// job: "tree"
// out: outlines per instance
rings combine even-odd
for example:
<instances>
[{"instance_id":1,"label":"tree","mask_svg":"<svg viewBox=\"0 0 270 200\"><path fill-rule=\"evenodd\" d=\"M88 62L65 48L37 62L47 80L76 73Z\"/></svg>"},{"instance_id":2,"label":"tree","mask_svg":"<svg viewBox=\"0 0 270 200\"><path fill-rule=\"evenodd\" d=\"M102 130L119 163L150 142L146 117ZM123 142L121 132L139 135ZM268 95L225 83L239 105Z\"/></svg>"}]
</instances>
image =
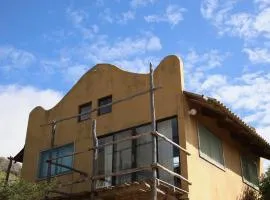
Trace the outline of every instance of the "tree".
<instances>
[{"instance_id":1,"label":"tree","mask_svg":"<svg viewBox=\"0 0 270 200\"><path fill-rule=\"evenodd\" d=\"M51 183L44 182L40 183L32 183L25 181L20 178L18 178L10 182L6 185L4 179L0 177L0 200L39 200L44 199L44 197L46 193L46 191L51 190L54 186L54 181Z\"/></svg>"},{"instance_id":2,"label":"tree","mask_svg":"<svg viewBox=\"0 0 270 200\"><path fill-rule=\"evenodd\" d=\"M239 196L238 200L259 200L259 197L258 192L255 191L255 190L248 187L245 187L245 188L242 193L240 197Z\"/></svg>"},{"instance_id":3,"label":"tree","mask_svg":"<svg viewBox=\"0 0 270 200\"><path fill-rule=\"evenodd\" d=\"M261 198L260 200L269 200L270 198L270 166L268 169L262 177L260 183L259 188L260 186L260 190Z\"/></svg>"}]
</instances>

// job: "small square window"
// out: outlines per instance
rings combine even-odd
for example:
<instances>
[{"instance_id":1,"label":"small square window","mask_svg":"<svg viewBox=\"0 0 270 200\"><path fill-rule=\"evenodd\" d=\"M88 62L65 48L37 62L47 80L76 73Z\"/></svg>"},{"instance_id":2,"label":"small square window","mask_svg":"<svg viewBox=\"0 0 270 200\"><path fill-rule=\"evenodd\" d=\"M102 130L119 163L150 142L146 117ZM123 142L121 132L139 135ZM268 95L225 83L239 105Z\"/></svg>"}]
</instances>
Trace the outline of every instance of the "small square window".
<instances>
[{"instance_id":1,"label":"small square window","mask_svg":"<svg viewBox=\"0 0 270 200\"><path fill-rule=\"evenodd\" d=\"M98 115L101 115L112 112L112 105L105 106L108 104L112 103L112 96L106 96L108 97L104 97L98 100L98 106L101 107L103 107L98 110Z\"/></svg>"},{"instance_id":2,"label":"small square window","mask_svg":"<svg viewBox=\"0 0 270 200\"><path fill-rule=\"evenodd\" d=\"M79 122L82 121L86 120L90 118L90 113L89 113L91 110L91 103L85 103L87 104L80 105L79 108L79 114L83 114L79 116L78 119Z\"/></svg>"}]
</instances>

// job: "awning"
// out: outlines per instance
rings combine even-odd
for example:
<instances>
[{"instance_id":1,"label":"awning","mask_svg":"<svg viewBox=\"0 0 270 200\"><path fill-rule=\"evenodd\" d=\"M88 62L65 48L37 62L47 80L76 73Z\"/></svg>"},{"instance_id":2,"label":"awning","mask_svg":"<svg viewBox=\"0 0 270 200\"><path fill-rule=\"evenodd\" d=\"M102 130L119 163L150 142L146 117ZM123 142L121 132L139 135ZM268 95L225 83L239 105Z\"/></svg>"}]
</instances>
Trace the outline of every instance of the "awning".
<instances>
[{"instance_id":1,"label":"awning","mask_svg":"<svg viewBox=\"0 0 270 200\"><path fill-rule=\"evenodd\" d=\"M18 154L17 152L17 155L12 159L16 162L18 162L23 163L24 149L23 147Z\"/></svg>"}]
</instances>

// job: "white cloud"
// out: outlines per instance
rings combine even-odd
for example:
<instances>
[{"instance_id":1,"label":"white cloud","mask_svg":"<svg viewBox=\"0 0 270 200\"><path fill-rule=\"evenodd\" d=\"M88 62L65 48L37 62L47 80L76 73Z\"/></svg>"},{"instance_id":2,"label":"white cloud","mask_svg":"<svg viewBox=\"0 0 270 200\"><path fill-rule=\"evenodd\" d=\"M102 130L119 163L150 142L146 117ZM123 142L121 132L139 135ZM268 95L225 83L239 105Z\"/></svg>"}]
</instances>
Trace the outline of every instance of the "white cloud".
<instances>
[{"instance_id":1,"label":"white cloud","mask_svg":"<svg viewBox=\"0 0 270 200\"><path fill-rule=\"evenodd\" d=\"M26 131L28 120L29 112L35 107L39 105L47 109L52 107L59 101L62 96L60 92L49 89L38 89L31 86L7 85L0 85L0 108L1 112L0 119L0 138L1 136L0 145L0 151L2 156L8 156L10 155L15 156L23 146L25 141Z\"/></svg>"},{"instance_id":2,"label":"white cloud","mask_svg":"<svg viewBox=\"0 0 270 200\"><path fill-rule=\"evenodd\" d=\"M220 35L227 34L232 36L236 36L245 39L243 40L248 40L262 36L266 38L270 38L270 9L268 6L270 5L269 1L263 0L255 0L253 5L254 5L254 11L242 11L239 9L235 12L235 7L239 1L235 0L224 1L208 0L203 0L201 7L201 13L203 17L211 22L217 29ZM255 9L257 6L260 9Z\"/></svg>"},{"instance_id":3,"label":"white cloud","mask_svg":"<svg viewBox=\"0 0 270 200\"><path fill-rule=\"evenodd\" d=\"M226 76L217 74L213 75L211 75L207 77L203 83L201 85L201 89L203 90L207 90L219 87L222 85L226 84L227 83Z\"/></svg>"},{"instance_id":4,"label":"white cloud","mask_svg":"<svg viewBox=\"0 0 270 200\"><path fill-rule=\"evenodd\" d=\"M230 55L228 52L222 53L215 49L212 49L207 52L199 54L194 50L190 50L184 57L183 55L184 60L184 64L186 69L188 70L192 69L192 70L196 69L198 71L203 71L212 69L222 66L223 61Z\"/></svg>"},{"instance_id":5,"label":"white cloud","mask_svg":"<svg viewBox=\"0 0 270 200\"><path fill-rule=\"evenodd\" d=\"M151 4L155 3L156 0L131 0L130 4L132 8L133 7L134 8L146 6L149 4Z\"/></svg>"},{"instance_id":6,"label":"white cloud","mask_svg":"<svg viewBox=\"0 0 270 200\"><path fill-rule=\"evenodd\" d=\"M252 49L248 48L244 48L243 51L245 53L248 55L250 61L255 64L261 63L262 64L269 64L270 62L270 53L269 49L263 48L256 48Z\"/></svg>"},{"instance_id":7,"label":"white cloud","mask_svg":"<svg viewBox=\"0 0 270 200\"><path fill-rule=\"evenodd\" d=\"M143 66L147 59L152 53L152 52L156 52L162 49L162 45L160 39L156 36L150 33L146 33L136 37L132 37L120 38L113 42L106 36L95 37L95 41L91 43L85 42L73 48L63 48L60 52L58 58L50 59L44 59L40 61L43 70L46 73L56 74L57 73L63 76L64 80L74 83L83 73L89 69L87 66L92 65L98 63L104 63L121 64L121 66L128 69L132 71L131 67L134 66L134 71L139 72L144 71Z\"/></svg>"},{"instance_id":8,"label":"white cloud","mask_svg":"<svg viewBox=\"0 0 270 200\"><path fill-rule=\"evenodd\" d=\"M176 5L169 5L169 7L168 5L164 14L158 15L157 14L145 16L144 18L147 22L152 23L166 22L172 25L173 26L177 25L179 22L183 20L183 12L184 12L187 10Z\"/></svg>"},{"instance_id":9,"label":"white cloud","mask_svg":"<svg viewBox=\"0 0 270 200\"><path fill-rule=\"evenodd\" d=\"M84 39L86 39L93 38L93 37L99 30L98 26L95 24L90 24L92 25L87 24L87 20L89 17L89 15L83 10L74 10L70 8L67 8L66 10L66 14L68 18L72 23L74 27L75 28L82 34Z\"/></svg>"},{"instance_id":10,"label":"white cloud","mask_svg":"<svg viewBox=\"0 0 270 200\"><path fill-rule=\"evenodd\" d=\"M201 12L204 18L209 19L213 17L214 13L218 7L218 2L219 4L218 0L204 0L203 2L202 0L200 11L201 9Z\"/></svg>"},{"instance_id":11,"label":"white cloud","mask_svg":"<svg viewBox=\"0 0 270 200\"><path fill-rule=\"evenodd\" d=\"M218 99L239 115L248 123L256 128L258 133L270 143L270 109L269 111L270 103L270 73L266 73L262 71L251 73L245 73L238 77L231 77L221 74L212 74L211 68L203 67L204 70L200 69L203 66L207 66L211 65L208 58L212 56L216 61L212 62L212 66L218 67L223 65L223 63L226 58L220 52L210 53L211 51L201 54L199 54L193 50L187 54L184 64L185 76L187 85L187 89L195 92L213 97ZM264 165L269 167L269 163L265 162Z\"/></svg>"},{"instance_id":12,"label":"white cloud","mask_svg":"<svg viewBox=\"0 0 270 200\"><path fill-rule=\"evenodd\" d=\"M114 14L112 13L110 8L105 8L104 11L99 14L99 17L105 21L111 24L114 23L122 24L126 24L128 21L133 20L135 19L135 15L136 15L135 11L131 10L126 11L119 14Z\"/></svg>"},{"instance_id":13,"label":"white cloud","mask_svg":"<svg viewBox=\"0 0 270 200\"><path fill-rule=\"evenodd\" d=\"M0 46L0 69L7 71L14 69L19 69L28 67L32 65L36 61L36 57L31 53L27 51L20 49L18 49L12 46Z\"/></svg>"},{"instance_id":14,"label":"white cloud","mask_svg":"<svg viewBox=\"0 0 270 200\"><path fill-rule=\"evenodd\" d=\"M269 6L270 5L270 1L268 0L254 0L255 5L257 5L259 9L263 9Z\"/></svg>"},{"instance_id":15,"label":"white cloud","mask_svg":"<svg viewBox=\"0 0 270 200\"><path fill-rule=\"evenodd\" d=\"M270 8L266 8L262 10L256 17L254 23L254 29L263 34L269 38L270 36Z\"/></svg>"},{"instance_id":16,"label":"white cloud","mask_svg":"<svg viewBox=\"0 0 270 200\"><path fill-rule=\"evenodd\" d=\"M121 13L122 14L118 17L117 22L118 23L122 24L126 24L129 20L134 20L135 18L135 12L130 10L129 11Z\"/></svg>"},{"instance_id":17,"label":"white cloud","mask_svg":"<svg viewBox=\"0 0 270 200\"><path fill-rule=\"evenodd\" d=\"M134 59L124 60L126 59L121 59L110 62L118 67L122 68L124 70L132 72L141 73L149 73L149 66L150 62L152 63L154 67L158 64L160 60L158 58L154 57L149 57L143 58L135 57Z\"/></svg>"},{"instance_id":18,"label":"white cloud","mask_svg":"<svg viewBox=\"0 0 270 200\"><path fill-rule=\"evenodd\" d=\"M115 43L111 43L105 38L102 39L102 40L85 47L83 49L84 52L86 57L90 58L91 60L95 62L99 62L105 60L111 61L119 59L125 59L131 56L138 55L142 55L145 53L153 51L159 51L162 47L160 40L157 36L149 34L148 34L144 36L131 38L131 37L124 38L114 42Z\"/></svg>"},{"instance_id":19,"label":"white cloud","mask_svg":"<svg viewBox=\"0 0 270 200\"><path fill-rule=\"evenodd\" d=\"M68 67L65 74L66 74L65 78L68 82L72 82L74 83L89 69L84 65L77 65L69 67Z\"/></svg>"},{"instance_id":20,"label":"white cloud","mask_svg":"<svg viewBox=\"0 0 270 200\"><path fill-rule=\"evenodd\" d=\"M104 11L99 14L99 17L103 19L105 21L111 23L113 23L115 19L114 18L111 12L110 8L105 8Z\"/></svg>"}]
</instances>

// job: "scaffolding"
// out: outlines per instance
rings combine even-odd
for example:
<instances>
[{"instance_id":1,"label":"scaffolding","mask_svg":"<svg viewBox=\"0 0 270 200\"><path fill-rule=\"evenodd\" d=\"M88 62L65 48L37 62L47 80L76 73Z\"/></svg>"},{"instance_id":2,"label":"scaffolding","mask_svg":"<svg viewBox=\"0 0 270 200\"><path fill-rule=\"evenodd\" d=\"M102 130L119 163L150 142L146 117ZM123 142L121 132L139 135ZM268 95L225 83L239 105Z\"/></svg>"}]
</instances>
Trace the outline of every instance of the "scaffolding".
<instances>
[{"instance_id":1,"label":"scaffolding","mask_svg":"<svg viewBox=\"0 0 270 200\"><path fill-rule=\"evenodd\" d=\"M151 200L157 200L159 194L166 195L170 192L175 194L176 193L181 196L184 195L188 195L189 192L174 185L159 179L157 175L158 170L162 170L166 172L170 175L179 179L190 185L192 184L188 179L158 163L158 151L157 147L158 137L169 143L187 155L191 155L187 150L156 130L155 100L154 92L162 87L154 87L153 68L150 62L149 85L149 89L135 94L112 102L108 104L101 106L86 112L56 120L54 120L46 124L41 125L41 127L47 126L51 126L51 138L50 147L54 149L55 143L55 137L57 124L68 120L75 119L81 116L89 114L89 119L92 119L92 139L93 143L87 150L83 151L73 152L73 153L57 157L52 157L51 151L49 154L49 158L46 162L48 163L47 174L47 181L50 182L52 177L51 170L53 165L65 168L81 175L79 180L58 184L57 189L88 181L90 182L90 190L88 198L92 200L96 199L95 195L99 192L104 194L113 190L118 191L116 187L111 186L103 188L97 188L96 185L97 180L103 180L107 177L119 176L147 170L152 172L152 179L150 180L140 182L136 181L131 183L124 183L121 187L122 191L124 187L128 193L134 187L136 191L147 192L151 192ZM151 131L109 142L103 144L99 144L96 131L96 120L91 118L91 113L98 111L100 109L119 103L123 102L148 93L150 94L150 98L151 126ZM152 138L152 164L140 167L132 168L110 173L99 175L95 174L98 158L98 150L104 147L130 140L135 140L141 137L144 137L151 134ZM92 170L90 174L69 166L57 163L57 159L78 155L87 152L92 152L92 158L91 162L92 166ZM75 195L57 190L50 190L45 194L45 199L49 199L49 193L55 193L61 196L60 200L66 197L70 198ZM183 197L185 200L187 197Z\"/></svg>"}]
</instances>

